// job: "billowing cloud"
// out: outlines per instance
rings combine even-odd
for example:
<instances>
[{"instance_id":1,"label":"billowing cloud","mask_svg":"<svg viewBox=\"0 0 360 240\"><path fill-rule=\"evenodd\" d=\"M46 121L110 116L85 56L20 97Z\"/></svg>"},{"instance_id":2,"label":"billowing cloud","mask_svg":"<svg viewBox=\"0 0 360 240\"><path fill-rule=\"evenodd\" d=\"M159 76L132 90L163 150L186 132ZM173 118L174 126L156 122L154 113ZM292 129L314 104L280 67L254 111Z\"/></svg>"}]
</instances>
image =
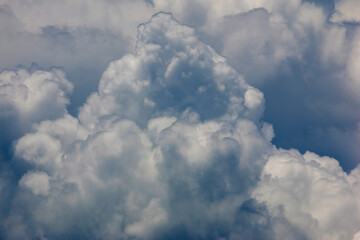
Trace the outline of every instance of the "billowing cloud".
<instances>
[{"instance_id":1,"label":"billowing cloud","mask_svg":"<svg viewBox=\"0 0 360 240\"><path fill-rule=\"evenodd\" d=\"M88 236L81 230L94 223L91 235L101 238L111 238L133 236L142 238L173 237L180 235L204 238L229 235L229 229L238 224L235 220L238 208L248 199L265 162L265 156L272 148L270 141L273 136L271 125L258 122L263 110L263 93L250 86L227 64L226 60L218 55L208 46L198 41L192 29L180 24L169 14L158 14L139 28L136 55L129 55L110 64L100 81L99 92L90 96L80 113L80 121L69 115L54 121L45 121L34 126L35 131L22 137L16 145L15 152L16 156L34 166L39 172L30 171L21 178L20 185L14 205L24 205L30 212L30 222L21 220L26 233L31 238L41 235L50 238L62 232L72 235ZM74 222L77 216L85 215L96 222ZM226 225L208 232L208 226L220 221ZM43 196L34 206L33 199L39 195ZM18 219L24 219L23 211L9 216L20 215Z\"/></svg>"},{"instance_id":2,"label":"billowing cloud","mask_svg":"<svg viewBox=\"0 0 360 240\"><path fill-rule=\"evenodd\" d=\"M145 123L156 114L176 114L190 108L200 114L201 121L227 115L226 117L233 118L240 114L252 117L261 115L264 102L262 93L250 86L227 64L225 59L216 54L212 48L198 41L195 36L193 29L179 24L175 21L168 21L168 19L160 19L167 15L162 15L151 20L151 24L140 25L137 44L137 55L128 55L117 61L112 62L104 73L99 85L99 92L91 95L79 114L79 119L86 125L93 127L101 116L116 113L134 120L140 125Z\"/></svg>"},{"instance_id":3,"label":"billowing cloud","mask_svg":"<svg viewBox=\"0 0 360 240\"><path fill-rule=\"evenodd\" d=\"M199 41L193 29L176 21L171 14L160 13L153 16L150 21L139 26L136 51L110 63L100 80L98 92L91 94L81 109L78 118L70 115L64 109L66 101L60 102L61 109L56 116L41 116L47 120L34 124L31 131L16 141L14 165L24 166L22 172L12 178L13 191L7 199L11 210L2 211L1 220L4 227L0 236L6 239L67 239L76 238L99 239L335 239L352 238L360 229L359 208L360 192L359 185L360 175L356 169L350 174L344 173L337 161L308 152L303 155L295 150L280 150L271 144L274 134L272 126L261 120L265 105L264 94L256 88L251 86L231 67L226 59L220 56L209 46ZM32 98L27 102L36 109L42 109L42 102ZM5 186L6 175L12 171L3 171L0 186ZM59 99L62 84L58 83L54 99ZM70 87L65 79L61 78L64 85ZM52 72L41 72L51 77ZM338 219L343 219L344 223L340 225ZM35 75L23 70L29 76Z\"/></svg>"},{"instance_id":4,"label":"billowing cloud","mask_svg":"<svg viewBox=\"0 0 360 240\"><path fill-rule=\"evenodd\" d=\"M62 70L53 68L51 71L35 70L37 69L28 70L23 67L19 67L16 71L6 70L0 73L0 128L1 132L0 141L0 155L7 157L11 147L12 141L20 137L25 133L30 130L32 124L47 119L55 119L63 116L67 111L66 107L69 103L68 95L73 91L73 84L65 78L65 74Z\"/></svg>"},{"instance_id":5,"label":"billowing cloud","mask_svg":"<svg viewBox=\"0 0 360 240\"><path fill-rule=\"evenodd\" d=\"M15 71L3 71L0 76L1 90L1 117L4 118L17 117L26 122L35 122L44 119L54 119L63 115L66 111L66 106L69 102L65 95L72 91L74 85L66 80L64 72L55 68L51 72L38 70L30 72L24 68L20 68Z\"/></svg>"},{"instance_id":6,"label":"billowing cloud","mask_svg":"<svg viewBox=\"0 0 360 240\"><path fill-rule=\"evenodd\" d=\"M359 215L358 174L355 170L350 176L343 172L337 160L326 157L321 157L313 153L307 152L303 155L296 150L277 150L269 159L264 168L261 180L258 187L254 192L253 195L257 200L266 202L269 206L269 210L275 214L283 213L288 221L295 225L305 233L306 238L311 239L351 239L359 229L360 220Z\"/></svg>"},{"instance_id":7,"label":"billowing cloud","mask_svg":"<svg viewBox=\"0 0 360 240\"><path fill-rule=\"evenodd\" d=\"M65 69L38 70L21 67L0 72L0 194L0 239L295 239L358 239L360 235L360 178L358 149L360 113L359 82L359 35L356 0L335 1L334 12L317 2L296 0L286 1L159 1L46 1L4 0L0 6L0 56L0 69L13 68L19 63L29 65L34 61L46 69L57 64ZM148 22L141 24L157 11L170 11L184 26L167 13L156 14ZM304 149L339 157L340 163L333 158L320 156ZM278 147L294 147L300 150L286 150Z\"/></svg>"},{"instance_id":8,"label":"billowing cloud","mask_svg":"<svg viewBox=\"0 0 360 240\"><path fill-rule=\"evenodd\" d=\"M194 27L202 41L208 43L219 53L227 58L230 65L243 74L247 82L261 90L267 96L267 107L264 113L264 119L274 124L277 134L274 140L277 145L286 148L294 147L304 151L308 149L338 158L344 168L349 170L356 166L359 155L350 154L332 134L326 134L325 141L318 141L326 133L330 133L335 129L339 133L354 129L359 122L360 112L353 109L359 109L360 101L357 93L358 83L357 59L358 27L356 18L358 4L357 0L323 1L304 0L254 1L222 1L212 0L180 1L176 0L166 1L161 0L111 1L53 1L3 0L0 9L0 54L8 57L0 59L0 69L15 68L19 63L29 67L33 61L44 67L63 66L69 79L75 86L74 94L70 96L71 104L68 109L72 115L76 115L90 93L97 90L98 81L110 61L118 59L128 52L134 53L136 34L136 26L147 20L153 14L160 11L172 12L175 17L183 23ZM357 141L353 138L348 141Z\"/></svg>"},{"instance_id":9,"label":"billowing cloud","mask_svg":"<svg viewBox=\"0 0 360 240\"><path fill-rule=\"evenodd\" d=\"M75 85L74 94L70 96L72 103L69 108L70 112L76 113L78 108L84 101L89 94L96 89L101 74L107 66L108 62L119 57L125 52L129 50L129 37L118 31L112 31L106 28L97 28L93 26L81 24L76 25L63 23L58 25L50 21L46 22L40 21L23 19L23 17L29 17L33 14L42 17L44 13L50 10L37 5L35 9L40 10L42 14L33 12L31 7L37 4L22 2L20 6L29 6L19 12L15 6L0 5L0 54L6 57L0 59L0 69L14 69L20 64L30 69L34 63L46 69L51 68L54 66L61 66L67 74L67 78ZM56 7L57 11L63 16L66 14ZM78 13L73 16L80 16ZM27 27L27 22L31 25ZM16 4L15 0L12 4ZM70 11L68 8L66 12Z\"/></svg>"}]
</instances>

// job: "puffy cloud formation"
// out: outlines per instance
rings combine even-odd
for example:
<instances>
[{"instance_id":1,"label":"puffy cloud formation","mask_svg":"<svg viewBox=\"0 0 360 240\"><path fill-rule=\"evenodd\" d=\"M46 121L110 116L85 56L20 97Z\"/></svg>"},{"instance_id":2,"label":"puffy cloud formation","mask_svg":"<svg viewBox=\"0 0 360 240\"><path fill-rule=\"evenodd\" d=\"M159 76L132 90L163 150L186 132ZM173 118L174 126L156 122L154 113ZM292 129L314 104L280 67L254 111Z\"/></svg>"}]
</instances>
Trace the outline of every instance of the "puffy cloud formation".
<instances>
[{"instance_id":1,"label":"puffy cloud formation","mask_svg":"<svg viewBox=\"0 0 360 240\"><path fill-rule=\"evenodd\" d=\"M357 13L356 9L359 5L358 1L308 1L292 0L288 1L214 1L198 1L194 4L184 1L154 1L154 5L169 8L181 21L196 27L201 39L209 43L219 52L228 59L229 63L238 71L242 73L247 81L258 88L267 96L266 109L264 113L264 119L274 124L276 135L274 142L279 146L286 148L296 147L303 152L309 149L323 154L328 154L339 159L342 165L348 172L358 164L359 155L355 147L344 146L344 141L354 145L358 144L358 132L354 132L359 122L360 116L359 108L360 104L358 90L359 86L358 61L359 54L358 47L359 40L358 36L359 28L358 24L344 21L340 24L334 23L333 19L340 6L353 4L345 11Z\"/></svg>"},{"instance_id":2,"label":"puffy cloud formation","mask_svg":"<svg viewBox=\"0 0 360 240\"><path fill-rule=\"evenodd\" d=\"M359 229L360 219L359 215L358 174L358 170L354 170L351 174L347 175L341 168L337 160L326 157L321 157L311 152L307 152L303 155L296 150L278 150L270 157L263 170L261 180L253 195L257 200L267 202L269 207L269 211L275 214L283 213L289 222L297 226L303 232L307 239L351 239Z\"/></svg>"},{"instance_id":3,"label":"puffy cloud formation","mask_svg":"<svg viewBox=\"0 0 360 240\"><path fill-rule=\"evenodd\" d=\"M344 146L342 139L351 143L359 142L353 132L359 122L360 116L360 103L358 91L359 75L357 66L359 53L358 48L357 0L332 0L326 1L302 0L243 0L239 1L197 0L192 1L138 0L106 1L80 0L75 3L71 1L19 0L2 0L0 7L0 55L8 57L0 59L0 68L14 68L20 63L27 66L36 61L41 67L63 66L70 81L74 83L75 89L74 94L70 96L71 104L68 109L72 115L76 115L90 93L97 90L98 81L109 62L122 56L127 52L134 52L137 25L147 20L153 14L160 11L169 11L183 23L194 27L202 41L211 45L219 53L227 58L230 65L243 74L246 80L252 85L260 89L267 97L264 119L273 124L277 133L274 142L279 146L286 148L294 147L302 151L310 150L338 158L342 166L348 171L358 165L359 153L351 147Z\"/></svg>"},{"instance_id":4,"label":"puffy cloud formation","mask_svg":"<svg viewBox=\"0 0 360 240\"><path fill-rule=\"evenodd\" d=\"M15 71L4 70L0 75L1 104L0 113L1 118L19 117L20 121L32 123L44 119L54 119L63 116L66 111L66 105L70 103L66 95L72 91L73 87L72 83L66 80L64 72L58 69L54 69L50 72L41 70L29 71L23 68L20 68Z\"/></svg>"},{"instance_id":5,"label":"puffy cloud formation","mask_svg":"<svg viewBox=\"0 0 360 240\"><path fill-rule=\"evenodd\" d=\"M23 67L19 67L16 71L6 70L0 73L0 129L1 133L0 140L0 160L2 154L7 158L10 150L11 142L17 138L21 137L24 133L30 130L32 124L47 119L55 119L63 116L67 111L66 106L69 102L67 95L73 91L73 84L65 78L65 74L62 70L54 68L50 71L35 70L37 69L28 70Z\"/></svg>"},{"instance_id":6,"label":"puffy cloud formation","mask_svg":"<svg viewBox=\"0 0 360 240\"><path fill-rule=\"evenodd\" d=\"M50 104L60 107L59 115L43 115L34 121L49 119L33 125L33 130L15 142L15 160L1 171L0 188L7 195L1 195L1 238L8 239L232 239L348 239L357 238L359 229L360 171L355 168L349 175L343 171L336 160L308 152L303 155L295 150L280 150L271 144L274 134L272 126L261 120L265 104L263 92L250 85L229 65L228 61L198 39L193 29L176 21L171 14L160 13L153 16L150 21L139 26L135 52L110 63L100 80L98 92L92 93L80 110L78 118L66 113L64 93L72 88L64 78L50 78L61 74L54 72L40 72L45 75L40 85L55 84ZM27 104L37 110L43 109L43 102L37 98L29 98L26 104L10 105L19 112ZM22 166L22 171L11 173L16 166ZM23 70L29 77L37 74ZM7 101L16 101L8 96ZM48 93L40 91L39 95Z\"/></svg>"},{"instance_id":7,"label":"puffy cloud formation","mask_svg":"<svg viewBox=\"0 0 360 240\"><path fill-rule=\"evenodd\" d=\"M15 149L16 156L34 166L39 172L28 172L18 181L21 187L15 197L14 204L24 206L30 220L26 221L22 211L13 213L7 221L9 230L21 225L24 231L21 236L53 238L62 234L66 237L77 235L90 238L125 238L133 236L140 238L176 238L180 236L187 238L207 238L229 236L232 228L239 232L246 231L236 228L240 223L237 217L244 217L236 211L250 195L265 162L265 156L272 148L270 141L273 136L272 127L257 121L263 110L264 101L262 92L248 85L225 61L208 46L197 40L193 29L180 24L169 14L158 14L139 28L136 55L129 55L111 63L100 81L99 92L91 95L79 114L80 121L69 115L54 121L45 121L34 126L34 132L26 135L19 140ZM212 230L208 228L218 222L224 225ZM89 225L93 226L92 232L86 232ZM17 238L9 231L8 238Z\"/></svg>"},{"instance_id":8,"label":"puffy cloud formation","mask_svg":"<svg viewBox=\"0 0 360 240\"><path fill-rule=\"evenodd\" d=\"M190 107L200 115L200 119L205 120L227 115L226 117L233 118L240 114L257 118L263 112L263 94L258 90L250 86L227 64L225 59L216 54L213 49L197 40L194 34L194 30L188 27L179 25L176 21L169 21L159 17L151 19L151 24L139 25L136 55L128 55L117 61L112 62L104 73L99 85L99 92L91 95L79 114L79 118L86 126L93 127L101 116L116 113L136 121L140 126L157 114L167 113L176 115Z\"/></svg>"},{"instance_id":9,"label":"puffy cloud formation","mask_svg":"<svg viewBox=\"0 0 360 240\"><path fill-rule=\"evenodd\" d=\"M58 24L49 20L45 23L42 19L44 13L49 13L51 17L56 17L58 12L63 20L66 13L70 12L69 7L62 11L61 4L64 8L64 1L60 1L58 6L54 6L54 11L50 10L51 7L44 2L38 1L36 6L35 2L21 1L10 1L11 6L0 1L0 54L7 57L0 58L0 69L15 69L19 63L30 68L34 62L43 68L51 68L54 66L59 66L63 67L67 74L67 78L75 85L74 94L70 96L72 103L69 108L70 112L76 113L77 109L84 101L89 94L96 89L100 77L110 60L117 58L129 49L128 38L118 31L112 31L105 28L101 28L91 25L64 23ZM79 16L83 19L86 19L80 14L71 13L74 16ZM33 18L36 14L40 19ZM56 4L55 1L50 4ZM136 29L136 24L133 29Z\"/></svg>"}]
</instances>

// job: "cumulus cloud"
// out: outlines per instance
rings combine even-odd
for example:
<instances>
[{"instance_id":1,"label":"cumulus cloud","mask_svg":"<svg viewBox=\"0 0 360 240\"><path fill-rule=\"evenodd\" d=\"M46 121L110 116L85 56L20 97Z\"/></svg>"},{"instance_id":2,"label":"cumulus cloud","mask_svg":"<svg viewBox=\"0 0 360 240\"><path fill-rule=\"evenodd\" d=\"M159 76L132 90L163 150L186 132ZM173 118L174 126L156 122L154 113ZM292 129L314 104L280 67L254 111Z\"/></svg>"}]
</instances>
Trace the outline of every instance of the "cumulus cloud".
<instances>
[{"instance_id":1,"label":"cumulus cloud","mask_svg":"<svg viewBox=\"0 0 360 240\"><path fill-rule=\"evenodd\" d=\"M277 150L269 159L264 168L261 180L258 187L253 194L256 199L267 203L270 211L275 213L282 212L289 221L300 229L308 239L351 239L359 229L360 218L359 217L359 199L357 181L353 179L358 177L356 172L349 175L343 172L337 160L326 157L321 157L311 152L307 152L302 155L296 150Z\"/></svg>"},{"instance_id":2,"label":"cumulus cloud","mask_svg":"<svg viewBox=\"0 0 360 240\"><path fill-rule=\"evenodd\" d=\"M229 60L230 64L238 71L242 73L247 81L261 90L267 97L267 105L264 115L265 120L273 123L277 133L274 141L277 145L287 148L295 147L303 151L309 149L339 158L343 167L349 170L358 164L341 145L341 141L327 133L325 140L317 140L322 138L320 132L331 132L334 128L338 132L346 132L348 128L354 129L359 121L359 96L356 92L358 88L357 63L357 25L346 23L338 24L328 21L333 12L332 1L253 1L249 3L245 1L228 1L224 4L214 1L208 4L196 0L198 5L194 6L186 1L172 1L158 5L168 8L183 22L196 27L201 39L208 43ZM341 5L344 1L337 1L335 5ZM204 14L199 15L197 9L201 9Z\"/></svg>"},{"instance_id":3,"label":"cumulus cloud","mask_svg":"<svg viewBox=\"0 0 360 240\"><path fill-rule=\"evenodd\" d=\"M0 16L11 20L8 24L0 25L6 34L4 39L11 39L15 33L43 46L49 43L55 54L67 50L63 59L55 58L54 63L69 60L69 67L75 62L70 53L82 50L81 61L105 51L107 57L88 65L105 64L116 51L111 51L119 40L118 54L127 44L135 46L135 50L110 64L102 75L97 91L90 95L80 109L78 116L68 114L66 107L73 84L66 79L63 71L56 69L45 71L20 69L1 72L1 120L6 122L0 127L12 134L16 128L24 127L16 136L3 138L7 145L22 135L14 144L14 155L9 163L0 165L0 203L1 239L68 239L75 238L100 239L357 239L359 235L360 170L356 168L350 173L344 172L335 159L306 152L278 149L271 142L275 135L272 125L261 120L265 112L265 119L283 119L302 131L311 116L317 116L316 124L322 125L329 116L335 116L335 120L325 125L324 136L313 130L325 142L346 138L348 143L359 136L353 131L339 131L335 122L358 122L358 115L351 110L358 102L356 94L352 92L357 86L357 28L329 23L323 7L299 1L228 1L224 4L218 1L155 1L91 2L97 8L85 8L83 15L71 14L71 18L64 18L64 13L76 13L90 2L67 3L38 1L34 6L25 1L8 1L1 7ZM196 30L180 23L167 13L156 14L147 22L138 26L137 41L125 43L121 36L135 37L135 26L152 12L158 10L171 10L182 22L194 26ZM98 52L91 49L104 42L110 43ZM319 97L318 93L328 91L336 96ZM288 130L286 140L297 135ZM251 86L244 78L265 91ZM213 48L198 39L212 43ZM242 71L245 78L234 69ZM265 109L264 93L267 98ZM226 58L215 52L220 51ZM325 71L328 75L320 77Z\"/></svg>"},{"instance_id":4,"label":"cumulus cloud","mask_svg":"<svg viewBox=\"0 0 360 240\"><path fill-rule=\"evenodd\" d=\"M69 109L71 113L76 113L78 108L84 101L89 94L96 89L101 74L107 66L108 62L122 55L124 52L129 50L128 37L117 31L81 24L76 25L63 23L58 25L49 21L45 22L40 21L23 19L26 16L30 17L35 14L40 17L45 13L50 11L44 6L38 6L34 7L41 12L33 13L31 6L35 6L33 3L29 4L22 2L20 7L27 6L23 11L18 12L16 6L0 5L0 29L1 33L0 40L0 54L8 57L0 59L0 69L14 69L20 64L30 68L35 63L43 68L47 69L55 66L59 66L63 67L67 74L68 79L75 85L75 92L70 98L72 103ZM36 25L36 28L32 29L25 25L28 23ZM57 12L61 12L59 8L57 8ZM74 14L74 16L79 16L79 14Z\"/></svg>"},{"instance_id":5,"label":"cumulus cloud","mask_svg":"<svg viewBox=\"0 0 360 240\"><path fill-rule=\"evenodd\" d=\"M116 113L134 120L141 126L156 114L177 114L189 108L197 112L202 120L212 119L225 115L229 118L233 118L240 114L256 118L262 114L264 101L262 93L250 86L229 66L224 58L216 54L212 48L198 41L195 36L193 29L179 24L174 20L161 19L168 15L151 19L151 24L140 25L137 44L137 55L128 55L117 61L112 62L104 73L99 85L99 92L91 95L80 111L79 118L83 124L93 128L101 116ZM245 98L240 96L247 92Z\"/></svg>"},{"instance_id":6,"label":"cumulus cloud","mask_svg":"<svg viewBox=\"0 0 360 240\"><path fill-rule=\"evenodd\" d=\"M18 183L24 188L18 190L14 202L27 208L37 198L39 202L31 207L30 220L20 222L30 238L41 235L50 238L62 232L72 235L88 236L81 229L94 223L91 235L101 238L135 236L141 238L175 237L183 235L203 238L229 236L229 229L236 228L237 209L248 199L265 162L265 156L272 148L270 141L273 136L271 125L259 122L264 105L263 94L258 90L250 86L227 64L226 60L215 53L213 49L197 40L194 30L177 22L170 14L158 14L139 28L136 55L129 55L111 63L100 81L99 92L91 95L79 114L80 121L69 115L54 121L48 120L34 126L34 131L18 140L15 149L15 155L35 167L39 172L27 172ZM74 222L77 217L84 215L97 221ZM209 231L208 226L224 221L222 228ZM16 214L20 219L24 219L21 211ZM15 219L12 213L7 219ZM72 230L74 223L77 230ZM37 195L44 196L40 200Z\"/></svg>"},{"instance_id":7,"label":"cumulus cloud","mask_svg":"<svg viewBox=\"0 0 360 240\"><path fill-rule=\"evenodd\" d=\"M111 63L101 78L98 92L92 93L81 109L78 119L61 110L57 119L44 121L34 124L31 132L20 138L15 145L15 162L28 166L18 178L10 198L11 210L3 214L1 218L5 227L1 236L7 239L66 239L75 237L93 239L178 239L335 239L352 238L360 228L358 203L360 194L358 169L347 175L335 159L319 156L309 152L303 155L295 150L277 150L271 143L274 133L272 126L261 120L265 102L263 93L250 85L231 67L226 59L218 55L212 48L198 40L195 30L176 21L171 14L161 13L155 15L147 22L139 26L136 53L127 55ZM41 101L34 101L34 107L42 107ZM338 224L338 218L345 219L344 224Z\"/></svg>"},{"instance_id":8,"label":"cumulus cloud","mask_svg":"<svg viewBox=\"0 0 360 240\"><path fill-rule=\"evenodd\" d=\"M0 54L8 57L0 59L0 69L16 67L19 63L29 66L34 61L43 67L48 68L54 65L64 67L69 80L74 83L75 90L70 99L72 103L68 109L71 114L76 115L90 93L97 90L98 80L110 61L121 57L127 52L134 52L137 25L145 21L153 14L160 11L172 12L181 22L195 28L201 40L211 45L215 50L228 59L230 65L243 74L246 80L267 95L267 107L264 113L264 119L273 123L278 133L274 139L275 143L284 148L296 147L302 151L309 149L339 158L343 167L349 170L356 165L340 142L328 135L329 142L316 140L321 137L315 129L325 128L323 132L331 132L333 128L340 132L345 132L347 128L354 128L359 121L360 113L352 109L359 109L360 101L356 90L358 86L357 47L356 0L326 1L299 0L283 1L219 1L215 0L177 1L150 0L122 1L80 1L76 3L69 1L35 1L19 0L13 1L3 0L0 13L1 23ZM153 105L151 99L144 99L148 106Z\"/></svg>"},{"instance_id":9,"label":"cumulus cloud","mask_svg":"<svg viewBox=\"0 0 360 240\"><path fill-rule=\"evenodd\" d=\"M8 155L12 141L21 136L31 129L32 124L45 119L55 119L64 115L67 111L66 107L69 103L68 95L73 91L73 84L66 79L65 74L62 70L53 68L51 71L46 71L33 69L29 70L23 67L19 67L16 71L6 70L0 73L0 131L1 129L0 144L1 148L0 153L6 157L10 157Z\"/></svg>"},{"instance_id":10,"label":"cumulus cloud","mask_svg":"<svg viewBox=\"0 0 360 240\"><path fill-rule=\"evenodd\" d=\"M336 24L326 21L330 14L324 7L306 2L290 1L286 4L280 5L274 4L270 7L266 6L243 13L224 17L211 31L205 33L201 36L211 43L216 49L229 59L230 64L237 70L243 73L246 80L261 90L267 97L264 119L273 123L277 134L274 141L277 145L286 148L296 147L302 151L310 150L337 157L345 169L349 170L357 165L359 156L349 155L349 151L342 147L342 141L330 132L344 133L342 139L346 138L353 142L357 141L355 136L350 140L350 134L344 134L351 129L355 129L359 121L359 96L356 92L358 88L358 42L358 26L349 24Z\"/></svg>"},{"instance_id":11,"label":"cumulus cloud","mask_svg":"<svg viewBox=\"0 0 360 240\"><path fill-rule=\"evenodd\" d=\"M0 76L1 84L1 117L6 118L18 116L20 119L24 119L24 122L35 122L44 119L53 119L62 116L66 111L66 106L70 102L65 96L73 90L73 84L66 80L64 72L58 69L54 69L51 71L45 71L37 70L30 72L24 68L20 68L15 71L7 70L3 71Z\"/></svg>"}]
</instances>

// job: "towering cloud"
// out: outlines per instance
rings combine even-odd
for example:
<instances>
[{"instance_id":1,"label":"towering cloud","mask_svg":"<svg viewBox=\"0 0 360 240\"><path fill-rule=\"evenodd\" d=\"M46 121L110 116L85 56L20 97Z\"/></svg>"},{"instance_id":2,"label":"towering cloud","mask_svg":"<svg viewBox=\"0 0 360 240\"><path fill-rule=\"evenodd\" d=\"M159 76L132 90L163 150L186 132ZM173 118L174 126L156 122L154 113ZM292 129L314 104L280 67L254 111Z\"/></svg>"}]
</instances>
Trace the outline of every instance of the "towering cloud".
<instances>
[{"instance_id":1,"label":"towering cloud","mask_svg":"<svg viewBox=\"0 0 360 240\"><path fill-rule=\"evenodd\" d=\"M10 165L1 173L0 186L10 185L12 189L4 199L8 204L1 205L1 238L8 239L239 239L351 239L360 229L359 209L360 191L359 184L360 176L358 168L349 174L343 172L336 160L308 152L303 155L295 150L281 150L271 144L274 134L272 126L261 120L265 104L263 92L249 85L229 64L225 58L220 56L209 46L199 41L194 29L179 23L169 13L159 13L138 27L136 51L110 63L100 81L98 91L90 95L77 117L70 116L64 107L67 102L65 95L73 87L59 71L29 73L25 70L3 73L4 85L14 88L15 95L5 95L3 119L9 119L13 114L33 125L32 130L17 141L14 147L15 157ZM38 115L27 114L28 107ZM24 86L32 92L24 95ZM20 165L23 171L15 171L15 167ZM268 13L258 11L266 17ZM25 79L36 79L28 83Z\"/></svg>"},{"instance_id":2,"label":"towering cloud","mask_svg":"<svg viewBox=\"0 0 360 240\"><path fill-rule=\"evenodd\" d=\"M270 141L273 136L271 125L259 122L264 102L262 93L249 85L227 64L226 60L218 55L208 46L198 41L192 29L180 24L169 14L157 14L147 23L139 27L136 55L129 55L111 63L101 79L98 92L91 95L79 114L80 121L68 115L55 121L45 121L35 126L34 132L21 138L16 145L15 152L17 157L36 167L37 172L31 170L20 179L18 191L14 199L15 206L26 206L23 210L11 214L8 220L10 230L21 224L24 234L31 237L42 236L50 238L60 235L111 238L134 236L142 238L191 237L202 238L228 236L236 224L237 209L250 197L250 191L255 185L265 161L265 156L272 148ZM220 229L209 230L209 226L221 222ZM93 226L92 232L86 232L89 225ZM28 220L22 215L27 212ZM79 216L83 221L76 221ZM15 237L8 232L10 238Z\"/></svg>"},{"instance_id":3,"label":"towering cloud","mask_svg":"<svg viewBox=\"0 0 360 240\"><path fill-rule=\"evenodd\" d=\"M274 142L279 146L286 148L294 147L303 152L310 150L338 158L343 168L349 171L358 164L359 154L356 147L358 133L354 134L360 119L358 86L359 78L357 63L359 54L358 47L357 0L334 0L324 1L302 0L241 0L237 1L231 0L222 1L214 0L168 0L137 0L107 1L79 0L75 3L71 1L19 0L1 0L0 5L0 55L7 57L0 58L0 69L14 68L19 64L30 66L32 62L38 63L40 67L62 66L75 87L68 110L72 115L76 115L90 93L97 90L98 81L109 62L122 56L127 52L134 53L137 25L149 19L152 14L161 11L171 12L182 23L194 27L201 41L211 45L216 51L227 58L230 65L237 71L242 73L247 82L261 90L267 98L264 120L273 123L277 133Z\"/></svg>"}]
</instances>

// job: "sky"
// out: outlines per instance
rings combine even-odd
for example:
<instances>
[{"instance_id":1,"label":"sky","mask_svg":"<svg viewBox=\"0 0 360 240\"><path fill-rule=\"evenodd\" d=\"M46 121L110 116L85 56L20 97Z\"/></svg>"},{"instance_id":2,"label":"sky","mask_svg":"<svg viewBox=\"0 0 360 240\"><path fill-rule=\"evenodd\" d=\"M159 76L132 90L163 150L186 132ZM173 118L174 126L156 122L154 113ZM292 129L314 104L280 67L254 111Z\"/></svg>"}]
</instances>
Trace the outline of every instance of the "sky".
<instances>
[{"instance_id":1,"label":"sky","mask_svg":"<svg viewBox=\"0 0 360 240\"><path fill-rule=\"evenodd\" d=\"M168 0L77 0L0 0L0 239L8 240L25 239L215 239L293 239L360 240L360 24L360 0Z\"/></svg>"}]
</instances>

